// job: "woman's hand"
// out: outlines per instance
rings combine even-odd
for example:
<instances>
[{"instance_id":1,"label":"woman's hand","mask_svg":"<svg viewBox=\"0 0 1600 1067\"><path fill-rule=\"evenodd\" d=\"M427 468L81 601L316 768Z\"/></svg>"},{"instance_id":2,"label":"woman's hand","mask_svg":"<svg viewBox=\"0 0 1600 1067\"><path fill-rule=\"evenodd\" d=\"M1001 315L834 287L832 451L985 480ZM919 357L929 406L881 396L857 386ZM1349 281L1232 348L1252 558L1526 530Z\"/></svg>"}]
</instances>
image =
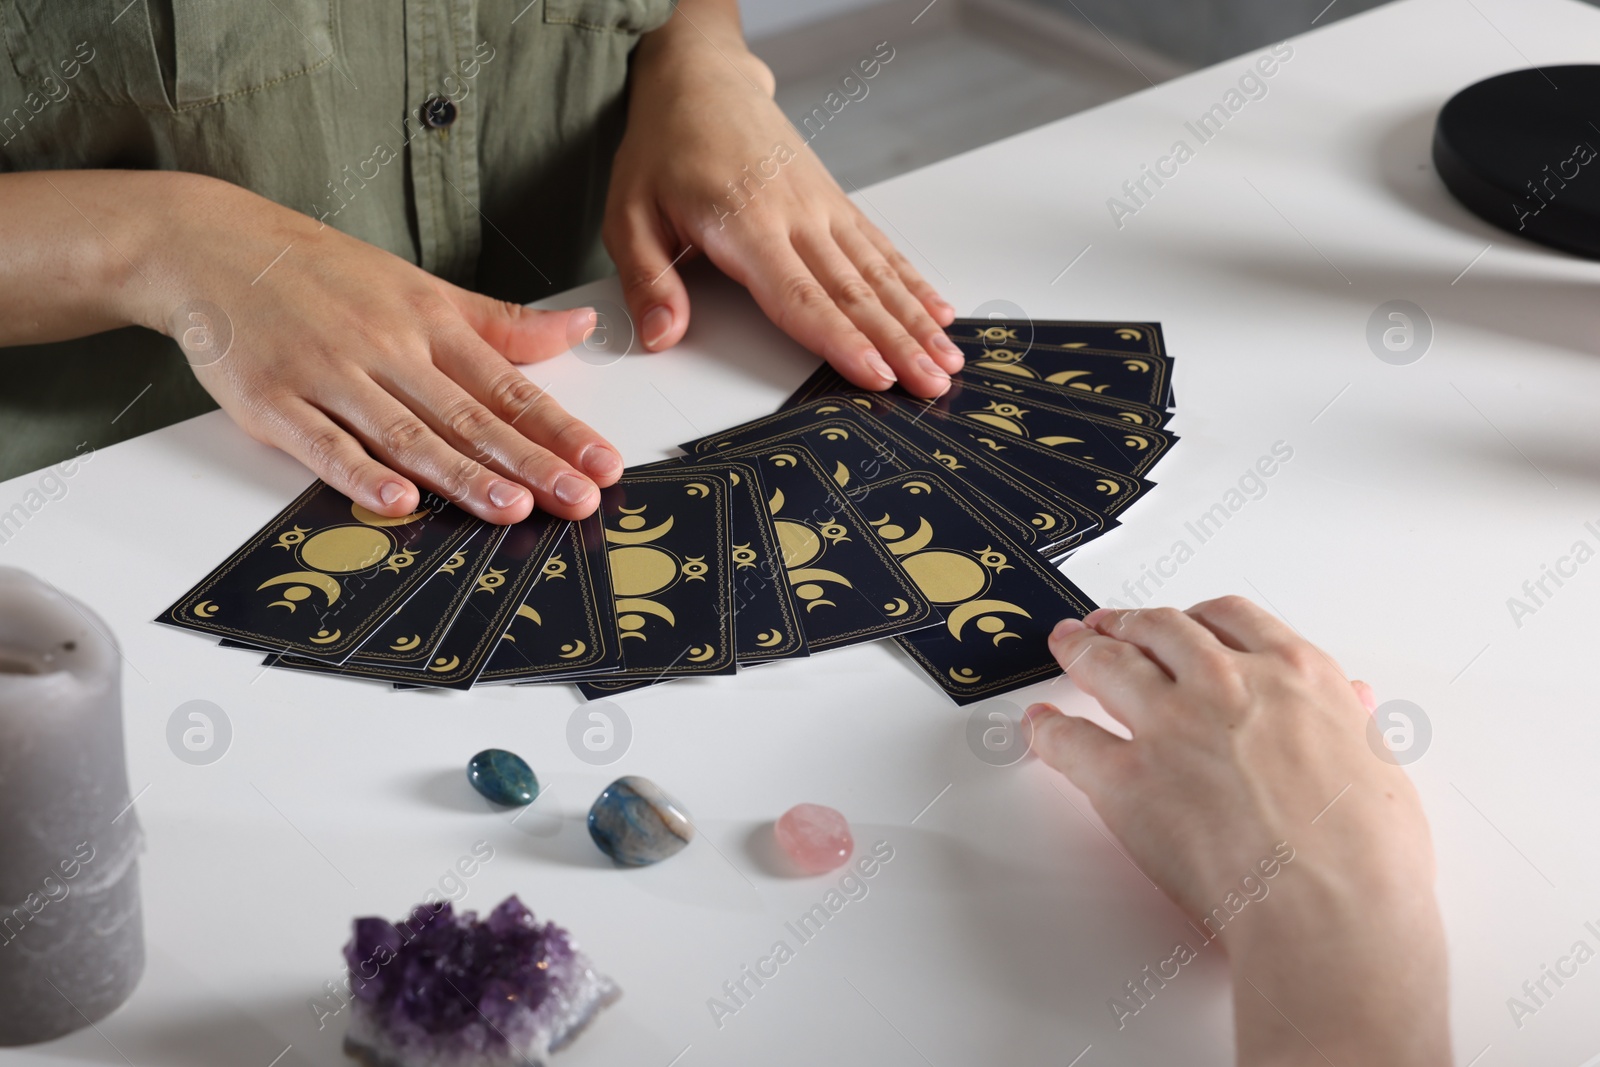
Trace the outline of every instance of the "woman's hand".
<instances>
[{"instance_id":1,"label":"woman's hand","mask_svg":"<svg viewBox=\"0 0 1600 1067\"><path fill-rule=\"evenodd\" d=\"M1185 911L1207 941L1219 937L1233 962L1240 1062L1427 1064L1449 1062L1444 940L1432 889L1434 863L1428 827L1416 792L1403 770L1368 747L1370 688L1349 682L1328 656L1250 602L1232 596L1180 610L1096 611L1083 621L1065 620L1051 636L1051 648L1071 679L1134 735L1129 741L1045 704L1031 707L1035 752L1082 789L1143 870Z\"/></svg>"},{"instance_id":2,"label":"woman's hand","mask_svg":"<svg viewBox=\"0 0 1600 1067\"><path fill-rule=\"evenodd\" d=\"M635 55L626 135L616 156L603 233L644 346L653 352L677 343L687 328L690 312L687 291L674 266L684 257L701 253L748 289L772 321L859 386L878 391L898 381L918 396L943 394L963 357L942 331L955 314L892 243L854 206L773 101L773 75L745 48L732 7L722 0L682 1L670 22L647 37Z\"/></svg>"},{"instance_id":3,"label":"woman's hand","mask_svg":"<svg viewBox=\"0 0 1600 1067\"><path fill-rule=\"evenodd\" d=\"M327 483L375 512L395 517L416 509L419 483L484 519L501 524L521 521L536 507L563 518L581 518L595 510L600 487L613 483L622 471L622 458L599 434L569 415L513 365L541 360L566 350L593 326L593 310L534 311L457 288L386 252L230 184L195 175L160 174L182 206L154 213L137 241L140 274L123 287L129 319L184 338L184 324L167 322L171 309L186 297L203 297L226 314L233 338L226 355L186 346L199 381L246 432L297 457Z\"/></svg>"}]
</instances>

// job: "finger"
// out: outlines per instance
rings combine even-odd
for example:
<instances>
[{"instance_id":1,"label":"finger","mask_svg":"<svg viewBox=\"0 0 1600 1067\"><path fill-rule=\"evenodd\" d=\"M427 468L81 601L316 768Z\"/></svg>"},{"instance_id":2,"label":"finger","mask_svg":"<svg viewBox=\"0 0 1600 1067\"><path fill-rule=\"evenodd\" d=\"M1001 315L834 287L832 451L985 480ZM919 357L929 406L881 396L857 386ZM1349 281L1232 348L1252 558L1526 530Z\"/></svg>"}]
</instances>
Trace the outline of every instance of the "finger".
<instances>
[{"instance_id":1,"label":"finger","mask_svg":"<svg viewBox=\"0 0 1600 1067\"><path fill-rule=\"evenodd\" d=\"M370 451L478 517L502 525L518 522L530 515L536 499L528 489L490 470L446 441L417 412L375 382L368 380L347 390L329 404L329 413L343 423Z\"/></svg>"},{"instance_id":2,"label":"finger","mask_svg":"<svg viewBox=\"0 0 1600 1067\"><path fill-rule=\"evenodd\" d=\"M675 344L683 337L689 322L689 300L687 290L675 266L682 250L675 235L669 232L659 215L645 206L634 205L616 215L616 222L607 228L603 239L608 251L617 266L629 312L637 326L638 339L647 351L657 351Z\"/></svg>"},{"instance_id":3,"label":"finger","mask_svg":"<svg viewBox=\"0 0 1600 1067\"><path fill-rule=\"evenodd\" d=\"M1170 607L1143 609L1098 609L1085 618L1085 624L1101 632L1138 646L1170 676L1177 679L1205 671L1217 664L1217 656L1229 652L1213 632L1185 613Z\"/></svg>"},{"instance_id":4,"label":"finger","mask_svg":"<svg viewBox=\"0 0 1600 1067\"><path fill-rule=\"evenodd\" d=\"M842 375L861 388L878 391L895 384L895 375L869 339L846 317L789 243L775 239L759 242L755 258L745 261L737 260L733 251L715 256L718 267L748 288L765 314L791 337L829 362Z\"/></svg>"},{"instance_id":5,"label":"finger","mask_svg":"<svg viewBox=\"0 0 1600 1067\"><path fill-rule=\"evenodd\" d=\"M590 486L562 483L568 471L602 486L614 483L624 467L620 454L598 432L566 412L548 393L517 369L497 359L474 338L464 333L439 337L435 344L435 363L445 376L478 403L468 405L459 390L434 380L433 404L461 405L450 426L469 445L489 448L505 470L537 492L547 484L556 498L568 506L576 506L589 496ZM549 453L563 461L560 467L548 466Z\"/></svg>"},{"instance_id":6,"label":"finger","mask_svg":"<svg viewBox=\"0 0 1600 1067\"><path fill-rule=\"evenodd\" d=\"M861 230L899 274L908 291L919 301L941 328L949 325L956 316L955 308L945 300L887 237L871 223L862 218L858 223Z\"/></svg>"},{"instance_id":7,"label":"finger","mask_svg":"<svg viewBox=\"0 0 1600 1067\"><path fill-rule=\"evenodd\" d=\"M1032 725L1031 749L1042 761L1068 778L1075 786L1092 796L1099 792L1127 742L1084 718L1064 715L1052 705L1040 703L1029 706L1026 713Z\"/></svg>"},{"instance_id":8,"label":"finger","mask_svg":"<svg viewBox=\"0 0 1600 1067\"><path fill-rule=\"evenodd\" d=\"M950 387L950 375L929 356L922 346L884 306L873 286L867 282L828 232L801 231L795 235L795 248L811 273L823 286L831 300L868 339L888 364L900 384L918 397L937 397Z\"/></svg>"},{"instance_id":9,"label":"finger","mask_svg":"<svg viewBox=\"0 0 1600 1067\"><path fill-rule=\"evenodd\" d=\"M1154 703L1169 694L1175 683L1137 646L1100 633L1076 619L1066 619L1057 625L1049 640L1050 650L1068 677L1084 692L1098 701L1106 711L1131 730L1136 730L1136 723L1147 720Z\"/></svg>"},{"instance_id":10,"label":"finger","mask_svg":"<svg viewBox=\"0 0 1600 1067\"><path fill-rule=\"evenodd\" d=\"M921 346L946 373L955 374L965 363L962 353L920 300L910 291L901 273L867 236L850 223L835 226L834 235L840 246L866 281L871 284L883 306Z\"/></svg>"},{"instance_id":11,"label":"finger","mask_svg":"<svg viewBox=\"0 0 1600 1067\"><path fill-rule=\"evenodd\" d=\"M1361 680L1352 680L1351 685L1362 705L1370 713L1375 712L1377 704L1375 693L1369 684Z\"/></svg>"},{"instance_id":12,"label":"finger","mask_svg":"<svg viewBox=\"0 0 1600 1067\"><path fill-rule=\"evenodd\" d=\"M296 457L323 481L355 502L381 515L396 518L414 512L420 504L420 492L409 479L372 458L355 438L311 404L296 399L275 409L262 434L267 442Z\"/></svg>"},{"instance_id":13,"label":"finger","mask_svg":"<svg viewBox=\"0 0 1600 1067\"><path fill-rule=\"evenodd\" d=\"M1200 603L1188 609L1188 614L1214 633L1225 644L1240 651L1257 652L1278 650L1305 644L1304 640L1288 625L1243 597L1227 596Z\"/></svg>"},{"instance_id":14,"label":"finger","mask_svg":"<svg viewBox=\"0 0 1600 1067\"><path fill-rule=\"evenodd\" d=\"M440 282L447 299L476 334L507 360L518 364L542 361L569 350L584 338L596 322L595 308L588 307L560 310L539 310L485 296Z\"/></svg>"}]
</instances>

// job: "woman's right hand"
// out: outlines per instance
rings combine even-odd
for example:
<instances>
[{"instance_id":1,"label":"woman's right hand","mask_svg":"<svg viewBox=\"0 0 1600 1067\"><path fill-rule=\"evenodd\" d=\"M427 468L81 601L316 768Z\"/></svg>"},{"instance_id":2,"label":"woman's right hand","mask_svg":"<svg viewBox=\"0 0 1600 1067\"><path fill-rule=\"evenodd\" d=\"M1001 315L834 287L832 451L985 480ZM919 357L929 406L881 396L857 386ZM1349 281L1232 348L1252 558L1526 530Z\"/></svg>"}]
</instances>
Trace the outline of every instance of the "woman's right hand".
<instances>
[{"instance_id":1,"label":"woman's right hand","mask_svg":"<svg viewBox=\"0 0 1600 1067\"><path fill-rule=\"evenodd\" d=\"M596 509L600 487L616 482L623 465L619 452L588 426L569 415L515 366L565 352L593 326L593 309L538 312L453 286L378 248L228 183L196 175L166 174L183 207L173 212L152 212L124 291L129 319L178 337L202 385L250 436L294 455L327 483L379 514L397 517L417 508L420 484L480 517L501 524L522 520L535 508L566 519L582 518ZM201 333L183 337L188 323L169 321L174 308L193 300L207 300L226 316L232 344L220 359Z\"/></svg>"}]
</instances>

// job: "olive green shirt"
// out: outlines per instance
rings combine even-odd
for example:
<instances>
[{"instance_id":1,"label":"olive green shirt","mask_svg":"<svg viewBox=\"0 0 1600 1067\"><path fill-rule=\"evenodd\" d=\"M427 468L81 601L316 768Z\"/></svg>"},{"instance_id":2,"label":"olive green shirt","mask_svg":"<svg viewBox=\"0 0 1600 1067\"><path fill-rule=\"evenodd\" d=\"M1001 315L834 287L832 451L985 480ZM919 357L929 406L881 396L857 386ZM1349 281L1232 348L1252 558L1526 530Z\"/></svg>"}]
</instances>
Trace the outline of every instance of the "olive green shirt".
<instances>
[{"instance_id":1,"label":"olive green shirt","mask_svg":"<svg viewBox=\"0 0 1600 1067\"><path fill-rule=\"evenodd\" d=\"M610 269L598 236L611 160L624 127L629 56L641 35L667 21L671 0L122 0L0 0L0 171L102 168L185 170L227 180L388 250L453 283L522 303L601 275ZM6 478L215 408L171 340L136 327L60 344L0 348L0 478Z\"/></svg>"}]
</instances>

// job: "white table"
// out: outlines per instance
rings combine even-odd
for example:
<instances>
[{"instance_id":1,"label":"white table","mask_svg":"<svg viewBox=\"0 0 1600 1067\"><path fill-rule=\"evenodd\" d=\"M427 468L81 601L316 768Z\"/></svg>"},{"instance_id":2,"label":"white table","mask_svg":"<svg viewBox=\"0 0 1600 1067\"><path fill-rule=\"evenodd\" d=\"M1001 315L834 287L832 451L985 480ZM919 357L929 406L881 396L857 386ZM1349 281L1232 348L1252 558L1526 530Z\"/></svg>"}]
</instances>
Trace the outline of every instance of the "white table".
<instances>
[{"instance_id":1,"label":"white table","mask_svg":"<svg viewBox=\"0 0 1600 1067\"><path fill-rule=\"evenodd\" d=\"M150 848L143 864L149 968L132 1001L102 1025L39 1048L0 1053L0 1064L258 1065L341 1064L342 1018L319 1031L309 1001L336 975L352 915L400 915L482 838L496 854L467 884L469 906L491 906L510 891L571 929L627 994L561 1061L586 1065L1231 1063L1225 964L1209 949L1119 1033L1107 999L1190 932L1177 911L1110 845L1083 797L1034 761L1000 770L973 758L961 713L885 644L621 697L635 736L614 766L589 767L568 750L569 687L422 695L255 668L255 659L148 621L307 483L306 473L213 414L101 452L0 553L94 604L124 642L129 763ZM1163 485L1068 565L1068 574L1103 601L1160 558L1274 441L1291 445L1294 458L1159 590L1160 602L1184 604L1233 590L1263 599L1380 693L1420 704L1432 722L1432 747L1411 767L1433 822L1451 950L1454 1034L1460 1063L1577 1065L1600 1052L1600 963L1589 963L1518 1029L1505 1002L1600 920L1600 843L1593 832L1600 730L1592 673L1600 562L1586 565L1518 627L1505 602L1600 520L1600 309L1593 267L1498 234L1450 201L1428 165L1431 119L1451 92L1492 72L1600 55L1600 12L1565 0L1408 0L1294 40L1294 58L1119 231L1104 202L1170 146L1250 65L1241 58L871 189L861 198L963 311L1005 297L1036 317L1160 319L1176 357L1182 443L1157 471ZM728 283L701 275L690 337L677 351L600 368L566 356L531 373L640 463L666 454L673 442L768 412L813 364ZM763 827L802 799L846 811L863 847L887 840L895 858L719 1030L706 1006L836 882L770 874ZM685 854L656 868L623 873L600 861L580 822L590 800L612 776L649 775L687 803L703 835ZM521 751L549 791L515 827L467 790L463 761L490 744ZM189 699L216 701L233 723L231 750L212 766L186 766L166 746L167 717ZM1374 358L1364 336L1373 309L1397 298L1425 308L1436 336L1421 362L1396 367ZM1061 681L1025 692L1080 709L1086 701ZM21 498L35 476L0 484L0 506ZM569 296L615 296L604 283Z\"/></svg>"}]
</instances>

